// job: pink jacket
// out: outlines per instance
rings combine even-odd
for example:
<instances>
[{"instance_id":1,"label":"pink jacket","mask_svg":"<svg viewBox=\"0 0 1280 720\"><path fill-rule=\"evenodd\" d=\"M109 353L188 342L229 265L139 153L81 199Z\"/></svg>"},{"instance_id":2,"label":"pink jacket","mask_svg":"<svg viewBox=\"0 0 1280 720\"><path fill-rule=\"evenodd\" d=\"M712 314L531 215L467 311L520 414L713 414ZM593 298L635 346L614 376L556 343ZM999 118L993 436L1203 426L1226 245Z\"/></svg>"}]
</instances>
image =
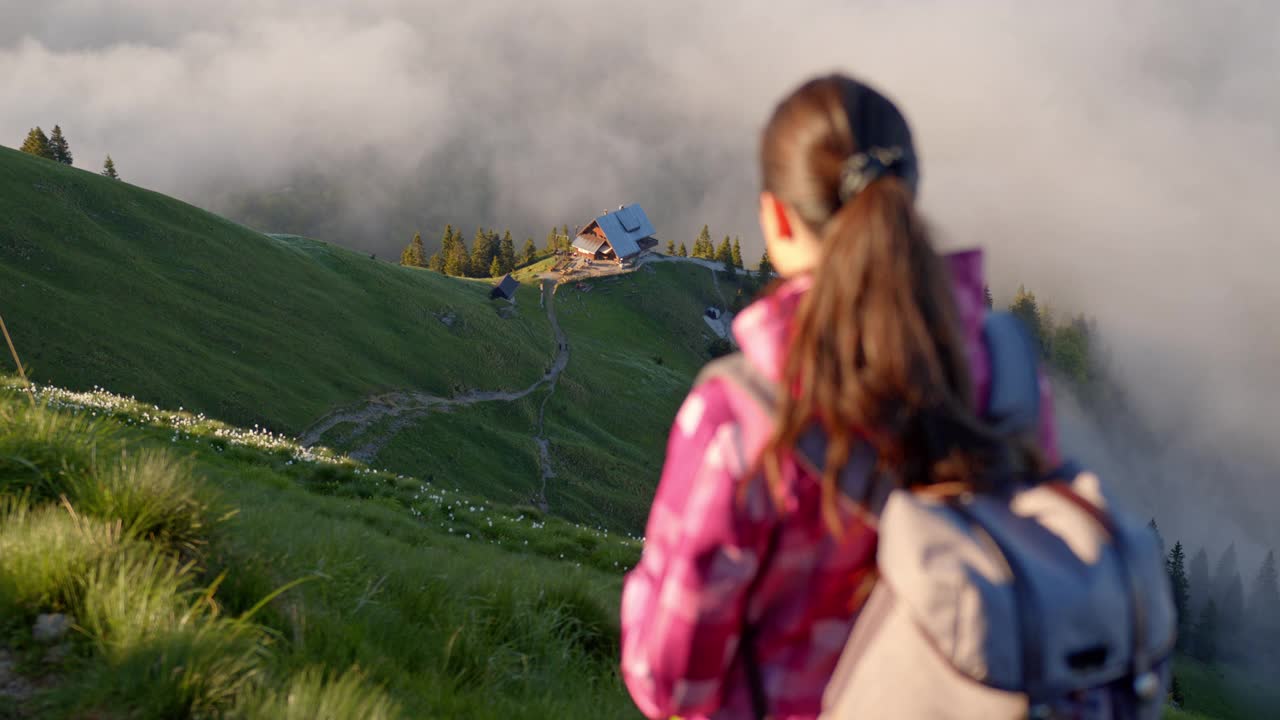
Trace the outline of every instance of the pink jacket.
<instances>
[{"instance_id":1,"label":"pink jacket","mask_svg":"<svg viewBox=\"0 0 1280 720\"><path fill-rule=\"evenodd\" d=\"M854 621L853 597L860 580L874 565L875 532L858 519L851 501L841 509L852 530L837 541L821 521L818 483L796 465L784 468L785 508L775 509L759 483L752 483L745 498L739 496L740 481L772 430L769 419L733 386L713 379L692 391L680 409L670 435L665 466L647 524L644 550L638 566L626 576L622 599L622 674L638 708L649 718L750 718L752 711L739 645L744 619L753 627L755 651L772 718L797 720L817 717L823 692ZM794 311L811 280L799 277L741 312L732 329L748 361L768 378L779 379ZM986 401L990 367L980 338L984 304L981 253L975 250L948 256L980 403ZM1048 384L1042 377L1041 444L1051 461L1058 459ZM760 560L776 527L776 545L761 578L756 578Z\"/></svg>"}]
</instances>

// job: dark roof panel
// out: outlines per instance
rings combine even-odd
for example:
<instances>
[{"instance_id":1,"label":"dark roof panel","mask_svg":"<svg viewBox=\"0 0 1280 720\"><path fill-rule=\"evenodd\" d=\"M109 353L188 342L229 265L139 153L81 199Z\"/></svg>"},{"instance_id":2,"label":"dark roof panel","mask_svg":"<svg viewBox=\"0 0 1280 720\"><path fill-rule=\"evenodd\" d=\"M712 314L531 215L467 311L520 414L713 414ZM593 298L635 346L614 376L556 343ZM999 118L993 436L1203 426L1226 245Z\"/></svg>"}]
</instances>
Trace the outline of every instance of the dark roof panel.
<instances>
[{"instance_id":1,"label":"dark roof panel","mask_svg":"<svg viewBox=\"0 0 1280 720\"><path fill-rule=\"evenodd\" d=\"M519 284L510 274L506 274L503 278L491 291L491 297L495 297L499 295L509 299L513 297Z\"/></svg>"}]
</instances>

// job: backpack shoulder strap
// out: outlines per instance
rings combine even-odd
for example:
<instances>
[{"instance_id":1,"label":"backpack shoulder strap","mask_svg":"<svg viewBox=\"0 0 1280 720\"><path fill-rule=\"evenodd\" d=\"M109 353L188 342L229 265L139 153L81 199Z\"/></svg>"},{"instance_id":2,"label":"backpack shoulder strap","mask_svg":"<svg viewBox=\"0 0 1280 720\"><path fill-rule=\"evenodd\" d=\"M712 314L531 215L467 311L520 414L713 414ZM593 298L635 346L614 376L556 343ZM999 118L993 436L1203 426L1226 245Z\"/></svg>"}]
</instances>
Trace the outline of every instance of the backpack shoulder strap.
<instances>
[{"instance_id":1,"label":"backpack shoulder strap","mask_svg":"<svg viewBox=\"0 0 1280 720\"><path fill-rule=\"evenodd\" d=\"M1040 411L1039 364L1039 351L1026 327L1018 317L1008 312L996 311L986 313L983 324L983 341L988 353L990 369L990 392L984 417L999 434L1016 435L1034 431L1038 423Z\"/></svg>"},{"instance_id":2,"label":"backpack shoulder strap","mask_svg":"<svg viewBox=\"0 0 1280 720\"><path fill-rule=\"evenodd\" d=\"M776 416L778 386L753 366L743 353L739 351L718 358L705 365L695 379L694 388L716 379L722 379L742 390L770 417Z\"/></svg>"}]
</instances>

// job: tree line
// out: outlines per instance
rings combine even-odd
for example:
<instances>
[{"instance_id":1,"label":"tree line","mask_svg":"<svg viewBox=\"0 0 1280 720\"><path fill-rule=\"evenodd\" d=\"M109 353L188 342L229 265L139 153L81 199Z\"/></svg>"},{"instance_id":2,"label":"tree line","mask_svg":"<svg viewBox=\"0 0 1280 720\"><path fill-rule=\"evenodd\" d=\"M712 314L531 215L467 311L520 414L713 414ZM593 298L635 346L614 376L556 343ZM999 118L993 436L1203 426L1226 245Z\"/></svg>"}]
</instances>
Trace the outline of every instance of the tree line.
<instances>
[{"instance_id":1,"label":"tree line","mask_svg":"<svg viewBox=\"0 0 1280 720\"><path fill-rule=\"evenodd\" d=\"M70 166L74 164L72 152L60 126L55 124L51 134L46 135L40 126L30 129L26 137L20 147L19 151ZM101 174L112 179L121 179L112 158L109 153L105 160Z\"/></svg>"},{"instance_id":2,"label":"tree line","mask_svg":"<svg viewBox=\"0 0 1280 720\"><path fill-rule=\"evenodd\" d=\"M1166 567L1177 611L1179 632L1178 649L1202 661L1258 659L1280 660L1280 580L1274 550L1267 553L1247 591L1239 567L1234 543L1225 548L1210 573L1208 552L1201 547L1188 563L1182 542L1176 542L1167 554ZM1149 527L1160 537L1154 518Z\"/></svg>"},{"instance_id":3,"label":"tree line","mask_svg":"<svg viewBox=\"0 0 1280 720\"><path fill-rule=\"evenodd\" d=\"M442 234L439 250L428 257L420 233L416 233L408 245L401 252L400 265L427 268L440 273L457 277L488 278L501 277L515 269L534 262L542 256L532 238L527 238L517 256L512 235L508 229L500 237L497 231L481 227L476 230L469 249L461 231L448 224Z\"/></svg>"}]
</instances>

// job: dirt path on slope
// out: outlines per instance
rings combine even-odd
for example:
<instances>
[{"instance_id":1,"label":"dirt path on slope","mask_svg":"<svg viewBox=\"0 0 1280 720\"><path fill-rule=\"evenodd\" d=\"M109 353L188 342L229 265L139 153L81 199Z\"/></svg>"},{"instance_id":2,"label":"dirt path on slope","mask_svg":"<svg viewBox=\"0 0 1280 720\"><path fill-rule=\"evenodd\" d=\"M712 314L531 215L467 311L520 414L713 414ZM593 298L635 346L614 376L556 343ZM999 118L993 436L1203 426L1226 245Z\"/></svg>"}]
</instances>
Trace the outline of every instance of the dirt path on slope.
<instances>
[{"instance_id":1,"label":"dirt path on slope","mask_svg":"<svg viewBox=\"0 0 1280 720\"><path fill-rule=\"evenodd\" d=\"M651 254L642 258L637 265L659 262L677 262L702 266L710 271L713 279L713 286L721 304L721 315L718 320L712 321L708 319L708 323L718 323L720 330L719 335L728 341L734 347L738 347L732 332L732 320L734 316L729 310L729 304L722 292L720 286L719 274L723 269L723 263L699 258L675 257L655 254Z\"/></svg>"},{"instance_id":2,"label":"dirt path on slope","mask_svg":"<svg viewBox=\"0 0 1280 720\"><path fill-rule=\"evenodd\" d=\"M558 323L554 308L555 280L543 279L541 303L545 308L557 343L556 355L548 372L541 378L523 390L472 391L447 398L419 391L393 391L372 396L355 405L333 411L319 419L301 434L299 441L303 446L315 445L330 429L345 424L353 425L338 439L345 444L354 443L369 437L348 453L352 458L368 462L374 458L394 436L415 420L434 412L447 411L484 402L512 402L528 396L546 385L550 389L540 408L537 435L533 438L539 449L542 483L538 504L546 506L546 479L556 476L550 465L548 441L545 437L543 419L547 402L554 391L557 379L567 366L569 359L569 346L565 335ZM375 428L388 419L389 424Z\"/></svg>"}]
</instances>

